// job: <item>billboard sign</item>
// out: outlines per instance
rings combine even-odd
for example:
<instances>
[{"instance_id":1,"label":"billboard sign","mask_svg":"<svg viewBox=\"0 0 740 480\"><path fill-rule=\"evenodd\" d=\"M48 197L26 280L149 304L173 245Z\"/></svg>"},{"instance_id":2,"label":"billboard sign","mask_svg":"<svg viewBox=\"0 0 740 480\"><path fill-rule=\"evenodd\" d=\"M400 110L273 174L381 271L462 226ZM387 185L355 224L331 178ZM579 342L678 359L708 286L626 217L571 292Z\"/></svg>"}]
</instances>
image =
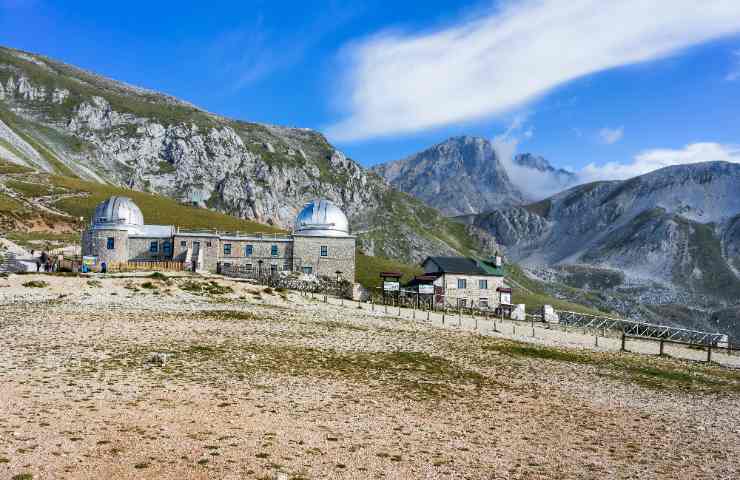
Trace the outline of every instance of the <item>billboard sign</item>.
<instances>
[{"instance_id":1,"label":"billboard sign","mask_svg":"<svg viewBox=\"0 0 740 480\"><path fill-rule=\"evenodd\" d=\"M399 291L400 289L400 283L396 281L386 281L383 283L383 287L384 291Z\"/></svg>"},{"instance_id":2,"label":"billboard sign","mask_svg":"<svg viewBox=\"0 0 740 480\"><path fill-rule=\"evenodd\" d=\"M418 285L418 293L421 294L433 294L434 292L434 285L430 284L422 284Z\"/></svg>"}]
</instances>

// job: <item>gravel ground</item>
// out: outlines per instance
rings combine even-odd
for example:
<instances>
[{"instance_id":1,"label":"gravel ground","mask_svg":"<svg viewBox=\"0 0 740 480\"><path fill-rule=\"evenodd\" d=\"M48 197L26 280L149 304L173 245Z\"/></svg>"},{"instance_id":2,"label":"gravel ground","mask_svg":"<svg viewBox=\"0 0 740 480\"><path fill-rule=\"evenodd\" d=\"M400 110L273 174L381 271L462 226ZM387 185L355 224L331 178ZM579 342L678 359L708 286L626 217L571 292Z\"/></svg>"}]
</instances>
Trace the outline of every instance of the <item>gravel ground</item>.
<instances>
[{"instance_id":1,"label":"gravel ground","mask_svg":"<svg viewBox=\"0 0 740 480\"><path fill-rule=\"evenodd\" d=\"M0 479L27 473L34 478L289 478L482 479L501 478L739 478L740 467L740 372L709 365L627 354L557 349L439 328L366 311L320 303L292 293L275 292L248 284L200 277L169 279L53 276L31 274L0 278L0 333L6 344L0 351ZM166 354L164 366L149 360L153 353Z\"/></svg>"}]
</instances>

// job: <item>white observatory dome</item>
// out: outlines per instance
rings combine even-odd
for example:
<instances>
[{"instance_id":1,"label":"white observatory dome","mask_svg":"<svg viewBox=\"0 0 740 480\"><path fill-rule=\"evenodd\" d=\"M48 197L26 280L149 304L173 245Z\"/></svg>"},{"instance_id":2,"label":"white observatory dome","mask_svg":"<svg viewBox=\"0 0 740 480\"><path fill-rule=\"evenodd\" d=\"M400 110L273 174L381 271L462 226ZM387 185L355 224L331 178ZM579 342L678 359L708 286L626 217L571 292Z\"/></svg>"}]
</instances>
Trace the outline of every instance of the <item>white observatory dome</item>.
<instances>
[{"instance_id":1,"label":"white observatory dome","mask_svg":"<svg viewBox=\"0 0 740 480\"><path fill-rule=\"evenodd\" d=\"M97 206L91 220L93 225L134 225L139 226L144 224L143 214L137 205L129 197L113 196L102 202Z\"/></svg>"},{"instance_id":2,"label":"white observatory dome","mask_svg":"<svg viewBox=\"0 0 740 480\"><path fill-rule=\"evenodd\" d=\"M349 236L349 225L346 215L333 203L324 199L312 201L306 204L297 217L295 223L294 233L301 235L320 236L343 237Z\"/></svg>"}]
</instances>

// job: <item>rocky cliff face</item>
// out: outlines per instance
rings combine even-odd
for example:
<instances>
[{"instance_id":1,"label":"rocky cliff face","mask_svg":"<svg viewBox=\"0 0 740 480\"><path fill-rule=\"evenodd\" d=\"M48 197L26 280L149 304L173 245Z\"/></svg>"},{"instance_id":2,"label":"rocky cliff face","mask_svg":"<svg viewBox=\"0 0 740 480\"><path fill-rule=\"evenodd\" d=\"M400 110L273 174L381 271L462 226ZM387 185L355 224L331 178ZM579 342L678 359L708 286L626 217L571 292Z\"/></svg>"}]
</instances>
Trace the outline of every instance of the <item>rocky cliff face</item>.
<instances>
[{"instance_id":1,"label":"rocky cliff face","mask_svg":"<svg viewBox=\"0 0 740 480\"><path fill-rule=\"evenodd\" d=\"M740 165L723 162L709 162L698 164L669 167L626 181L599 182L575 187L540 202L522 207L504 209L465 218L467 222L489 231L504 245L510 257L534 268L549 267L557 270L569 264L623 272L626 280L613 291L622 290L632 296L633 303L678 304L710 309L740 304L740 278L738 274L740 253Z\"/></svg>"},{"instance_id":2,"label":"rocky cliff face","mask_svg":"<svg viewBox=\"0 0 740 480\"><path fill-rule=\"evenodd\" d=\"M166 195L184 202L193 202L237 216L287 228L304 203L317 196L325 197L337 203L346 211L365 251L415 262L429 254L448 254L476 249L480 245L457 225L413 199L396 191L379 176L366 170L330 145L320 133L307 129L287 128L236 121L211 114L172 97L113 81L43 57L0 47L0 158L52 173L76 176Z\"/></svg>"},{"instance_id":3,"label":"rocky cliff face","mask_svg":"<svg viewBox=\"0 0 740 480\"><path fill-rule=\"evenodd\" d=\"M483 138L464 136L453 138L404 159L376 166L373 170L390 182L395 187L414 196L447 215L453 216L484 212L503 206L519 204L525 201L522 193L511 181L502 162L498 157L491 143Z\"/></svg>"}]
</instances>

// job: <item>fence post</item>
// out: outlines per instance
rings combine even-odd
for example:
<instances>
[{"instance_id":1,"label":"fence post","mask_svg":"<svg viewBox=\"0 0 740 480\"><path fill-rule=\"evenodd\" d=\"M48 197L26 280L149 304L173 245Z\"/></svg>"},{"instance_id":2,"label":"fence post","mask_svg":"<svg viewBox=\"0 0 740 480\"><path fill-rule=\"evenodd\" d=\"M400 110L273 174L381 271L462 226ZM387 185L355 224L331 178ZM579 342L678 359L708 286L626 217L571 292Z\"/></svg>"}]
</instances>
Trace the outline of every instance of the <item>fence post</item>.
<instances>
[{"instance_id":1,"label":"fence post","mask_svg":"<svg viewBox=\"0 0 740 480\"><path fill-rule=\"evenodd\" d=\"M446 306L443 305L442 318L442 326L446 325L445 324L445 316Z\"/></svg>"},{"instance_id":2,"label":"fence post","mask_svg":"<svg viewBox=\"0 0 740 480\"><path fill-rule=\"evenodd\" d=\"M712 347L711 345L708 345L707 354L707 363L711 363Z\"/></svg>"},{"instance_id":3,"label":"fence post","mask_svg":"<svg viewBox=\"0 0 740 480\"><path fill-rule=\"evenodd\" d=\"M626 351L626 334L623 330L621 338L621 347L620 351L622 352Z\"/></svg>"},{"instance_id":4,"label":"fence post","mask_svg":"<svg viewBox=\"0 0 740 480\"><path fill-rule=\"evenodd\" d=\"M664 354L664 339L661 338L659 344L659 356L663 356Z\"/></svg>"},{"instance_id":5,"label":"fence post","mask_svg":"<svg viewBox=\"0 0 740 480\"><path fill-rule=\"evenodd\" d=\"M374 297L371 296L371 311L374 312Z\"/></svg>"}]
</instances>

